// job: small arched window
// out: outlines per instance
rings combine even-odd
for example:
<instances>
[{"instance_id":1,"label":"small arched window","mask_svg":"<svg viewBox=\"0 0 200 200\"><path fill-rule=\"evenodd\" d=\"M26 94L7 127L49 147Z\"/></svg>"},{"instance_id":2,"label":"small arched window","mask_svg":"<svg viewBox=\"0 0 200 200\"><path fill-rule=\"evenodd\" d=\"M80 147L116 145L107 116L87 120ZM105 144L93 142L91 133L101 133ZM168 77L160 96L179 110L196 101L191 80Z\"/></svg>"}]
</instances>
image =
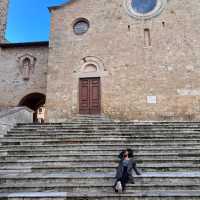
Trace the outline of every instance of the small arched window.
<instances>
[{"instance_id":1,"label":"small arched window","mask_svg":"<svg viewBox=\"0 0 200 200\"><path fill-rule=\"evenodd\" d=\"M29 58L25 58L23 61L23 66L28 65L30 65L30 61L31 62Z\"/></svg>"},{"instance_id":2,"label":"small arched window","mask_svg":"<svg viewBox=\"0 0 200 200\"><path fill-rule=\"evenodd\" d=\"M31 60L29 58L25 58L23 61L23 76L24 80L29 80L30 76L31 66Z\"/></svg>"}]
</instances>

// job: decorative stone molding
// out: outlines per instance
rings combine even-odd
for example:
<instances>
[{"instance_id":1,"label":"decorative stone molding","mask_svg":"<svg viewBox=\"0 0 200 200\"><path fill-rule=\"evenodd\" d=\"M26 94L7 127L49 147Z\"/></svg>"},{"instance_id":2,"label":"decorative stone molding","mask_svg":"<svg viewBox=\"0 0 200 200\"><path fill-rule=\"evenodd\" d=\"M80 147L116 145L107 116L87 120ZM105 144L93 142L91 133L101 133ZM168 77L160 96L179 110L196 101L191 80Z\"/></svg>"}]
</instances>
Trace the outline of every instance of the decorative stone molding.
<instances>
[{"instance_id":1,"label":"decorative stone molding","mask_svg":"<svg viewBox=\"0 0 200 200\"><path fill-rule=\"evenodd\" d=\"M78 73L79 78L84 78L97 77L101 77L103 76L105 71L106 71L104 67L104 65L103 63L99 58L91 56L89 56L82 59L81 67L79 67L77 71Z\"/></svg>"},{"instance_id":2,"label":"decorative stone molding","mask_svg":"<svg viewBox=\"0 0 200 200\"><path fill-rule=\"evenodd\" d=\"M163 10L166 7L168 0L157 0L157 3L153 10L150 10L152 11L146 13L142 13L138 12L133 8L132 3L133 0L124 0L124 2L125 8L129 16L133 17L137 19L150 19L150 18L158 16Z\"/></svg>"},{"instance_id":3,"label":"decorative stone molding","mask_svg":"<svg viewBox=\"0 0 200 200\"><path fill-rule=\"evenodd\" d=\"M24 80L28 80L30 79L30 75L34 73L35 64L36 62L36 58L33 56L29 54L25 54L19 57L18 58L17 60L19 69L22 75Z\"/></svg>"}]
</instances>

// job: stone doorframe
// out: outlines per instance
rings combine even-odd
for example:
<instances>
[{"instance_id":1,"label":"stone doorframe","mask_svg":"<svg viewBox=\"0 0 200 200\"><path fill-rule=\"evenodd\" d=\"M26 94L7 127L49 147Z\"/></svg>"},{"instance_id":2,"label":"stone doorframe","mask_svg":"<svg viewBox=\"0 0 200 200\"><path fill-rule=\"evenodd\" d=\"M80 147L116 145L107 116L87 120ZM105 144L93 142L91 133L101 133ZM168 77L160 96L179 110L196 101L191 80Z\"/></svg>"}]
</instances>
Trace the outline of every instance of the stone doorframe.
<instances>
[{"instance_id":1,"label":"stone doorframe","mask_svg":"<svg viewBox=\"0 0 200 200\"><path fill-rule=\"evenodd\" d=\"M101 78L101 88L105 87L104 86L104 77L107 76L108 72L105 68L105 67L101 59L98 58L93 56L86 56L88 57L84 57L79 64L80 65L76 67L74 71L75 75L73 83L73 95L72 100L73 104L72 109L72 114L78 114L79 112L79 80L82 78L94 78L98 77ZM101 98L101 105L103 101L103 90L101 89L102 93ZM103 108L102 104L101 107Z\"/></svg>"}]
</instances>

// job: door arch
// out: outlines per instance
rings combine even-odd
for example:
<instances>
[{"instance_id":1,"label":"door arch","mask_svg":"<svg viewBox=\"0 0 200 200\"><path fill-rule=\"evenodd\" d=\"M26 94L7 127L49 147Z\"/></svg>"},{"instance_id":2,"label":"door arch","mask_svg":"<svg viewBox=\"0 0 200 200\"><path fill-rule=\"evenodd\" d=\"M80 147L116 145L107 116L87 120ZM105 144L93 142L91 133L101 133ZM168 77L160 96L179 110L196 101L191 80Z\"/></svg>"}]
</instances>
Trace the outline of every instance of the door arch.
<instances>
[{"instance_id":1,"label":"door arch","mask_svg":"<svg viewBox=\"0 0 200 200\"><path fill-rule=\"evenodd\" d=\"M19 106L25 106L33 110L34 112L33 117L33 121L36 122L37 120L37 111L40 107L44 105L46 101L46 96L44 94L40 93L33 93L29 94L23 97L21 101L19 102Z\"/></svg>"}]
</instances>

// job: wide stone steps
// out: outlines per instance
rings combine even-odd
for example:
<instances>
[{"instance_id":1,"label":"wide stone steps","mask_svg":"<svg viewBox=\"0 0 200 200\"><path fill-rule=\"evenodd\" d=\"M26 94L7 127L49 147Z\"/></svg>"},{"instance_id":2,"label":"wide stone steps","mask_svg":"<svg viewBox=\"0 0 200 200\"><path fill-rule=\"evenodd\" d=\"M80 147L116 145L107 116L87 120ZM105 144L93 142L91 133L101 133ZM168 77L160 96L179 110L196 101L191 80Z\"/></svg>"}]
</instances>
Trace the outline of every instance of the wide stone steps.
<instances>
[{"instance_id":1,"label":"wide stone steps","mask_svg":"<svg viewBox=\"0 0 200 200\"><path fill-rule=\"evenodd\" d=\"M177 126L177 125L182 127L183 126L196 127L200 126L199 121L173 121L175 122L171 121L137 121L139 122L133 121L124 121L114 120L106 121L108 120L103 121L95 120L87 120L89 119L81 121L82 120L76 121L72 120L64 123L50 123L40 124L24 123L20 123L16 125L19 127L31 127L31 126L35 127L39 126L40 127L49 126L53 126L53 127L57 126L61 126L72 125L72 124L76 125L80 124L81 125L87 124L94 125L103 125L107 124L114 125L126 125L145 126L151 126L149 127L158 126Z\"/></svg>"},{"instance_id":2,"label":"wide stone steps","mask_svg":"<svg viewBox=\"0 0 200 200\"><path fill-rule=\"evenodd\" d=\"M92 135L86 134L53 134L39 135L35 134L19 135L21 136L15 135L6 135L5 138L12 139L53 139L70 139L76 137L74 138L81 139L99 139L103 138L110 139L114 137L124 139L130 139L128 138L135 139L149 139L147 140L153 139L151 140L158 139L162 139L181 140L184 136L184 139L195 139L200 140L200 134L196 135L195 134L185 135L187 136L181 135L160 135L162 134L158 135L152 136L154 135L145 135L123 134L111 134L105 133L104 135L102 134L90 134Z\"/></svg>"},{"instance_id":3,"label":"wide stone steps","mask_svg":"<svg viewBox=\"0 0 200 200\"><path fill-rule=\"evenodd\" d=\"M62 191L69 192L90 192L88 191L94 192L98 192L99 190L103 192L110 193L113 189L111 185L111 184L96 185L92 184L84 185L79 185L79 188L75 185L63 184L50 184L35 186L30 186L24 185L20 186L17 184L12 186L10 185L4 186L0 188L0 193L15 192L38 192L42 191L57 192L64 192ZM161 190L169 191L175 189L181 191L187 190L200 191L200 187L199 184L192 184L144 184L140 184L130 185L132 184L127 185L127 187L126 192L141 191L146 190L144 191Z\"/></svg>"},{"instance_id":4,"label":"wide stone steps","mask_svg":"<svg viewBox=\"0 0 200 200\"><path fill-rule=\"evenodd\" d=\"M119 160L115 157L117 156L108 156L104 155L100 156L99 155L95 156L91 155L90 156L84 155L74 155L74 156L67 154L51 154L42 155L44 154L40 154L36 155L12 155L0 156L0 161L6 161L31 160L31 161L34 160L41 159L45 161L52 160L66 160L67 157L67 161L72 162L70 161L77 162L94 162L92 161L99 162L108 161L116 163L117 162L118 164ZM139 156L135 156L135 161L136 159L138 163L144 163L157 161L160 162L185 162L190 161L194 163L199 161L200 164L199 156L197 155L196 157L192 156L188 157L178 156L169 156L171 155L165 156L159 155L157 156L141 155Z\"/></svg>"},{"instance_id":5,"label":"wide stone steps","mask_svg":"<svg viewBox=\"0 0 200 200\"><path fill-rule=\"evenodd\" d=\"M8 132L8 135L14 135L18 136L25 135L40 135L38 136L47 135L56 135L58 134L63 135L61 134L71 135L75 134L76 135L82 135L80 134L87 135L106 135L104 136L109 135L134 135L138 136L148 135L150 136L155 134L156 135L165 135L174 136L172 135L178 136L183 134L183 136L189 136L190 134L197 135L197 137L200 133L200 130L190 130L192 129L184 130L172 130L168 129L162 130L161 129L155 130L132 130L133 128L126 130L125 129L119 130L97 130L71 129L65 129L51 130L53 129L45 130L47 129L41 130L19 130L13 131L13 130Z\"/></svg>"},{"instance_id":6,"label":"wide stone steps","mask_svg":"<svg viewBox=\"0 0 200 200\"><path fill-rule=\"evenodd\" d=\"M157 148L157 149L161 148L163 149L168 148L172 149L173 148L182 148L187 147L197 149L199 148L199 144L190 142L189 144L188 142L177 144L175 142L173 143L166 143L158 144L160 143L154 144L150 143L145 144L137 143L118 143L114 144L110 143L105 144L93 143L78 143L74 142L73 145L71 142L65 143L50 143L46 142L42 143L35 143L15 142L5 142L0 145L0 149L5 149L6 146L7 148L11 149L15 148L14 149L18 148L18 149L22 148L37 149L48 147L47 146L52 149L56 146L60 148L61 148L66 145L69 148L73 148L71 149L78 150L85 149L85 150L89 149L94 148L94 150L100 150L105 147L105 149L109 149L111 147L118 149L130 148L134 147L136 149L150 148L153 149Z\"/></svg>"},{"instance_id":7,"label":"wide stone steps","mask_svg":"<svg viewBox=\"0 0 200 200\"><path fill-rule=\"evenodd\" d=\"M91 149L85 150L74 149L68 148L57 148L53 149L48 147L44 148L42 147L39 149L28 149L24 148L16 148L7 150L3 149L0 148L0 156L11 155L37 155L42 153L42 155L52 155L56 154L63 155L67 155L68 157L79 156L98 156L114 156L116 159L116 156L119 152L114 149L109 148L109 152L108 154L108 150L103 149L95 150ZM200 154L200 148L192 149L194 148L186 148L188 149L182 148L169 148L164 150L159 148L148 148L144 149L134 149L134 157L147 156L151 156L155 157L160 156L164 157L171 156L189 157L194 156L199 156Z\"/></svg>"},{"instance_id":8,"label":"wide stone steps","mask_svg":"<svg viewBox=\"0 0 200 200\"><path fill-rule=\"evenodd\" d=\"M24 173L22 177L20 173L16 174L1 174L1 179L0 186L16 184L21 184L33 186L33 185L50 184L65 184L67 183L76 185L77 184L97 184L95 183L101 184L108 183L112 185L113 183L114 173L84 173L86 172L79 173L75 172L65 173L61 172L53 173L28 173ZM144 173L140 176L134 175L135 183L140 184L162 184L160 183L167 184L192 184L197 183L195 184L200 184L200 172L191 172L187 173L183 172L172 172L168 173L164 172L163 173L153 172L148 173Z\"/></svg>"},{"instance_id":9,"label":"wide stone steps","mask_svg":"<svg viewBox=\"0 0 200 200\"><path fill-rule=\"evenodd\" d=\"M67 163L61 162L63 163L59 162L57 164L53 164L50 162L43 163L43 162L36 162L34 163L23 163L3 165L3 166L5 166L0 168L0 173L14 173L35 172L39 173L46 172L50 173L55 172L83 172L87 172L91 173L102 172L106 173L107 172L111 172L115 171L116 167L118 167L111 164L109 165L104 163L103 165L94 164L94 163L86 165L80 164L74 164L74 168L73 168ZM193 172L197 172L200 170L200 166L196 166L189 164L184 164L183 166L180 164L175 164L168 163L164 164L145 165L138 165L138 166L142 172Z\"/></svg>"},{"instance_id":10,"label":"wide stone steps","mask_svg":"<svg viewBox=\"0 0 200 200\"><path fill-rule=\"evenodd\" d=\"M37 163L50 163L52 164L54 162L58 164L61 163L66 165L64 166L71 166L72 164L76 166L84 167L92 165L96 166L96 164L99 164L99 166L105 166L103 165L115 167L115 163L116 165L117 161L108 161L110 160L104 161L95 159L93 160L76 161L72 161L65 159L59 159L58 157L57 161L57 163L55 159L48 158L47 159L37 158L39 159L34 159L30 160L22 159L17 161L15 160L12 161L12 160L1 161L0 166L5 166L17 164L15 165L21 165ZM200 165L200 161L198 160L185 160L187 159L181 160L177 160L176 162L176 159L170 161L170 159L164 159L162 162L161 159L149 160L145 159L147 160L142 161L138 161L138 166L148 167L153 166L160 166L162 165L163 167L172 166L176 166L176 165L180 167L179 168L189 165L187 166L199 167Z\"/></svg>"},{"instance_id":11,"label":"wide stone steps","mask_svg":"<svg viewBox=\"0 0 200 200\"><path fill-rule=\"evenodd\" d=\"M19 191L23 192L23 191L28 189L32 191L40 189L40 190L47 191L51 190L52 191L65 191L68 189L73 190L71 189L76 189L76 185L75 184L59 182L57 183L51 183L43 184L45 183L34 185L36 184L31 184L31 183L27 185L17 183L9 184L5 184L0 188L1 192L8 192L8 190L15 191ZM189 189L194 190L199 190L199 184L197 183L192 183L188 181L189 182L177 183L163 183L162 185L159 183L151 183L147 184L139 183L131 184L127 184L127 189L130 190L130 189L135 190L141 189L142 187L148 190L156 189L158 189L156 188L169 190L175 188L181 190ZM113 189L111 188L113 183L110 181L105 182L107 183L100 183L96 182L98 183L93 183L85 185L85 183L80 183L79 186L80 187L84 189L95 188L107 188L109 189L108 193L109 192Z\"/></svg>"},{"instance_id":12,"label":"wide stone steps","mask_svg":"<svg viewBox=\"0 0 200 200\"><path fill-rule=\"evenodd\" d=\"M33 149L37 149L37 150L46 148L49 149L55 149L65 148L73 150L88 150L92 148L92 149L97 150L108 150L108 152L111 148L117 150L121 150L125 148L131 148L137 150L149 149L150 152L152 149L156 149L158 150L162 149L163 151L166 149L182 149L184 148L190 150L193 148L194 149L198 149L198 151L200 147L199 144L189 143L185 143L177 145L176 143L158 144L155 145L151 144L126 144L128 143L123 144L119 143L115 144L108 144L110 145L102 144L98 144L93 143L89 144L68 144L70 143L64 144L41 144L39 143L34 145L17 142L16 143L6 144L5 142L4 146L2 143L0 146L0 150L5 150L5 148L9 150L10 149L29 149L29 150Z\"/></svg>"},{"instance_id":13,"label":"wide stone steps","mask_svg":"<svg viewBox=\"0 0 200 200\"><path fill-rule=\"evenodd\" d=\"M58 143L62 144L69 143L87 144L94 143L100 144L98 143L109 144L114 144L119 142L120 140L121 144L134 144L132 145L138 144L142 144L140 145L147 144L154 144L154 145L162 143L167 144L171 143L182 144L200 144L200 139L182 139L184 138L178 139L148 139L132 138L130 137L129 139L125 138L118 138L110 137L104 138L106 137L92 138L79 138L81 139L74 137L76 138L63 138L51 139L47 138L43 139L34 138L28 139L30 138L2 138L1 141L2 144L14 144L19 142L20 145L20 143L33 144L42 143L47 144Z\"/></svg>"},{"instance_id":14,"label":"wide stone steps","mask_svg":"<svg viewBox=\"0 0 200 200\"><path fill-rule=\"evenodd\" d=\"M6 134L5 137L0 139L0 199L27 200L40 199L47 200L51 199L92 200L112 200L116 199L147 200L200 199L200 162L199 158L200 152L200 122L122 122L112 121L103 117L82 117L66 123L52 124L19 124ZM132 148L134 151L134 157L137 162L137 166L142 172L141 176L134 175L135 179L135 184L128 184L126 192L122 194L117 194L113 192L112 186L114 182L115 170L119 161L117 157L120 151L125 148Z\"/></svg>"},{"instance_id":15,"label":"wide stone steps","mask_svg":"<svg viewBox=\"0 0 200 200\"><path fill-rule=\"evenodd\" d=\"M145 200L160 200L161 198L165 199L182 200L188 200L189 197L190 199L191 200L199 200L200 192L191 190L177 191L172 190L170 191L162 191L155 190L151 191L135 191L131 193L128 192L123 194L119 194L100 192L96 193L87 191L88 192L83 193L63 192L37 192L11 193L13 194L8 193L4 193L0 194L0 198L3 200L8 198L14 200L24 199L24 198L29 200L38 199L45 199L64 200L68 199L69 200L80 200L84 199L91 200L97 199L106 200L111 199L109 200L118 199L131 200L135 199L140 200L138 199Z\"/></svg>"},{"instance_id":16,"label":"wide stone steps","mask_svg":"<svg viewBox=\"0 0 200 200\"><path fill-rule=\"evenodd\" d=\"M173 134L188 133L192 133L196 134L200 133L200 128L196 129L192 128L185 129L179 128L162 128L147 129L149 128L143 129L138 129L133 127L125 128L117 128L110 129L106 127L102 128L97 128L99 129L93 128L77 128L79 127L70 128L66 127L67 128L44 128L38 129L40 128L34 129L15 129L8 132L9 133L21 134L32 133L43 133L47 132L52 133L82 133L89 134L94 133L92 134L99 133L128 133L126 134L131 133L137 134L138 132L139 134L146 133L150 134L159 133L167 133L169 134L173 132Z\"/></svg>"},{"instance_id":17,"label":"wide stone steps","mask_svg":"<svg viewBox=\"0 0 200 200\"><path fill-rule=\"evenodd\" d=\"M88 128L68 127L64 128L44 128L38 129L40 128L34 129L24 129L26 128L20 129L20 128L9 131L8 133L24 133L33 132L42 133L46 132L55 133L59 132L72 133L80 132L81 133L106 133L104 132L111 133L168 133L170 134L173 130L173 133L198 133L200 132L200 128L196 129L192 128L188 129L176 128L170 128L172 129L166 128L161 128L147 129L149 128L143 129L138 129L133 127L116 129L117 128L114 128L110 129L106 127L102 128L97 128L99 129L93 128Z\"/></svg>"},{"instance_id":18,"label":"wide stone steps","mask_svg":"<svg viewBox=\"0 0 200 200\"><path fill-rule=\"evenodd\" d=\"M137 130L142 129L150 129L148 130L155 129L172 129L172 128L176 129L180 128L181 129L200 129L199 123L194 124L190 123L174 124L146 124L126 123L120 123L112 122L106 123L108 122L101 123L103 122L97 123L89 123L91 122L85 123L83 122L77 123L70 122L72 123L60 124L26 124L24 125L20 124L14 127L14 128L19 129L28 129L32 130L48 128L54 129L61 128L71 128L69 127L76 128L92 128L96 129L107 128L109 131L110 127L112 129L116 129L125 128L125 129L129 128L133 128Z\"/></svg>"},{"instance_id":19,"label":"wide stone steps","mask_svg":"<svg viewBox=\"0 0 200 200\"><path fill-rule=\"evenodd\" d=\"M10 151L3 150L8 154L4 155L0 155L0 159L10 158L14 158L14 157L18 158L20 157L24 158L25 156L32 157L50 157L54 156L72 159L74 160L81 159L101 159L105 160L109 159L114 160L118 160L116 156L117 152L114 151L113 153L102 152L101 150L95 152L91 151L86 151L85 150L84 155L82 151L73 152L58 150L52 151L54 150L48 150L50 151L45 150L37 151L38 150L33 151L29 150L25 151ZM181 152L181 153L175 152L169 153L170 152L165 153L159 152L150 153L152 152L145 153L138 151L140 152L134 153L134 156L136 160L150 159L157 158L155 159L160 159L165 158L163 159L170 158L174 159L187 158L194 159L199 156L199 152L193 152L195 153L187 152L185 153Z\"/></svg>"},{"instance_id":20,"label":"wide stone steps","mask_svg":"<svg viewBox=\"0 0 200 200\"><path fill-rule=\"evenodd\" d=\"M10 145L8 149L7 147L9 146L0 146L0 151L3 152L9 152L13 153L18 152L35 152L52 151L54 152L59 151L63 151L61 152L67 151L68 153L83 152L87 153L88 152L97 152L101 154L102 153L104 154L110 152L114 153L119 154L119 149L128 148L132 148L135 154L139 152L142 153L144 152L147 153L158 153L156 152L164 153L162 152L168 153L170 152L181 153L199 152L200 148L197 144L197 146L191 146L177 147L171 146L169 145L168 147L160 145L155 146L145 145L136 146L132 145L119 145L121 144L115 145L98 145L100 144L92 145L94 144L89 145L85 145L69 144L71 145L65 144L67 145L39 145L35 146L27 145Z\"/></svg>"},{"instance_id":21,"label":"wide stone steps","mask_svg":"<svg viewBox=\"0 0 200 200\"><path fill-rule=\"evenodd\" d=\"M24 174L23 179L21 176L17 175L12 178L12 175L5 175L2 177L0 187L3 183L1 197L12 197L25 198L32 194L32 198L33 197L43 198L48 196L47 193L52 192L67 192L67 197L76 193L80 194L77 198L86 197L92 198L97 198L100 193L113 194L113 197L120 197L112 192L113 174L101 174L97 173L93 174L81 173L74 173L64 174L60 173L56 174L31 174ZM127 197L131 197L137 193L137 197L145 192L149 192L153 191L162 193L164 192L167 194L173 191L176 197L182 197L181 193L188 197L191 194L190 191L194 192L195 196L199 191L198 185L200 180L199 178L200 174L198 173L192 173L188 174L182 173L175 173L165 174L167 173L159 174L157 173L155 174L150 173L145 175L135 177L136 185L129 184L127 188L127 192L124 194L120 194L120 196L128 195ZM39 192L43 191L44 196L40 194L36 194L37 190ZM96 193L96 196L90 196L91 192ZM86 196L82 196L83 192ZM53 187L51 191L50 187ZM55 198L52 195L51 198ZM168 197L172 197L171 195Z\"/></svg>"}]
</instances>

